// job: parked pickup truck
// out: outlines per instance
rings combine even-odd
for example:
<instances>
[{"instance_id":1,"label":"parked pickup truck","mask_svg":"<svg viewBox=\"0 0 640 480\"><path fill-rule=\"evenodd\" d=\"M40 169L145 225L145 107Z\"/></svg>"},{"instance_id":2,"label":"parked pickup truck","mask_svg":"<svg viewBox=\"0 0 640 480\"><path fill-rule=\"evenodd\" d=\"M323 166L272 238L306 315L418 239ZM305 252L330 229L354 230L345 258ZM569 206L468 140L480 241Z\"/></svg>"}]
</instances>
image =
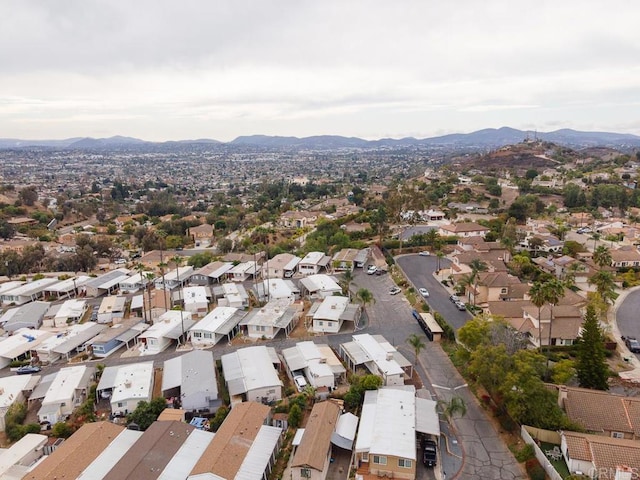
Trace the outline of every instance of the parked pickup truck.
<instances>
[{"instance_id":1,"label":"parked pickup truck","mask_svg":"<svg viewBox=\"0 0 640 480\"><path fill-rule=\"evenodd\" d=\"M437 463L437 446L435 440L425 440L424 443L423 458L423 462L425 466L430 467L435 467Z\"/></svg>"}]
</instances>

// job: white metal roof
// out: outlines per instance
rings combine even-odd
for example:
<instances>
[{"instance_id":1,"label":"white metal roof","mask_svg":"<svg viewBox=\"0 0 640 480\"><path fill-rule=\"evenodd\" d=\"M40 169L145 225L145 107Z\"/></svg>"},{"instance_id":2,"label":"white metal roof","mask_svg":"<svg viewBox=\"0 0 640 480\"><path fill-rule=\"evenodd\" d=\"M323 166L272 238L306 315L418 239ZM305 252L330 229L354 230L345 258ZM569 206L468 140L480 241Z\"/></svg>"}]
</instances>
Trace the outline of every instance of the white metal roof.
<instances>
[{"instance_id":1,"label":"white metal roof","mask_svg":"<svg viewBox=\"0 0 640 480\"><path fill-rule=\"evenodd\" d=\"M161 315L155 323L149 327L146 331L141 334L141 338L156 338L167 337L173 329L182 327L183 321L185 325L185 331L187 331L189 327L193 325L192 316L191 312L173 310L169 310Z\"/></svg>"},{"instance_id":2,"label":"white metal roof","mask_svg":"<svg viewBox=\"0 0 640 480\"><path fill-rule=\"evenodd\" d=\"M21 286L25 284L27 282L19 281L10 281L0 284L0 295L3 295L4 293L14 289Z\"/></svg>"},{"instance_id":3,"label":"white metal roof","mask_svg":"<svg viewBox=\"0 0 640 480\"><path fill-rule=\"evenodd\" d=\"M324 274L317 274L315 275L310 275L307 277L300 279L300 283L310 292L315 292L319 291L326 292L341 291L341 287L331 276Z\"/></svg>"},{"instance_id":4,"label":"white metal roof","mask_svg":"<svg viewBox=\"0 0 640 480\"><path fill-rule=\"evenodd\" d=\"M183 299L185 305L200 303L208 303L207 294L207 289L203 286L192 286L183 288Z\"/></svg>"},{"instance_id":5,"label":"white metal roof","mask_svg":"<svg viewBox=\"0 0 640 480\"><path fill-rule=\"evenodd\" d=\"M253 346L239 349L235 352L224 355L221 357L225 380L229 383L229 390L231 395L235 395L263 387L276 386L281 386L282 384L273 365L271 356L266 346ZM231 385L234 386L233 393Z\"/></svg>"},{"instance_id":6,"label":"white metal roof","mask_svg":"<svg viewBox=\"0 0 640 480\"><path fill-rule=\"evenodd\" d=\"M299 263L301 264L310 265L318 265L322 260L325 256L325 252L309 252L303 257Z\"/></svg>"},{"instance_id":7,"label":"white metal roof","mask_svg":"<svg viewBox=\"0 0 640 480\"><path fill-rule=\"evenodd\" d=\"M285 314L288 308L292 303L292 299L288 298L282 298L269 301L266 305L258 309L257 308L251 311L245 318L242 323L244 325L252 325L275 326L278 322Z\"/></svg>"},{"instance_id":8,"label":"white metal roof","mask_svg":"<svg viewBox=\"0 0 640 480\"><path fill-rule=\"evenodd\" d=\"M64 342L52 349L54 352L66 355L75 349L82 345L96 336L106 329L106 325L98 324L94 322L88 322L76 326L80 327L84 327L73 330L73 334L67 336Z\"/></svg>"},{"instance_id":9,"label":"white metal roof","mask_svg":"<svg viewBox=\"0 0 640 480\"><path fill-rule=\"evenodd\" d=\"M299 295L299 289L290 281L279 278L264 279L257 287L259 287L259 294L266 295L268 292L269 299L275 299L293 297L298 293Z\"/></svg>"},{"instance_id":10,"label":"white metal roof","mask_svg":"<svg viewBox=\"0 0 640 480\"><path fill-rule=\"evenodd\" d=\"M164 283L168 282L179 281L181 282L187 279L192 275L194 270L192 266L183 266L166 273L164 277ZM161 279L163 277L158 277Z\"/></svg>"},{"instance_id":11,"label":"white metal roof","mask_svg":"<svg viewBox=\"0 0 640 480\"><path fill-rule=\"evenodd\" d=\"M16 358L30 350L35 350L39 344L54 334L50 332L41 330L35 330L26 328L22 328L15 331L13 335L5 339L0 342L0 357L11 359Z\"/></svg>"},{"instance_id":12,"label":"white metal roof","mask_svg":"<svg viewBox=\"0 0 640 480\"><path fill-rule=\"evenodd\" d=\"M264 476L271 459L278 445L282 431L281 429L273 426L263 425L260 429L255 438L233 480L261 480Z\"/></svg>"},{"instance_id":13,"label":"white metal roof","mask_svg":"<svg viewBox=\"0 0 640 480\"><path fill-rule=\"evenodd\" d=\"M14 331L21 328L38 328L40 325L42 320L49 309L51 304L48 302L37 301L28 303L17 308L17 311L13 313L12 317L6 322L4 328L9 331Z\"/></svg>"},{"instance_id":14,"label":"white metal roof","mask_svg":"<svg viewBox=\"0 0 640 480\"><path fill-rule=\"evenodd\" d=\"M302 260L300 257L294 256L283 268L283 270L294 270L300 262Z\"/></svg>"},{"instance_id":15,"label":"white metal roof","mask_svg":"<svg viewBox=\"0 0 640 480\"><path fill-rule=\"evenodd\" d=\"M79 275L81 276L60 281L58 283L48 286L46 290L52 292L67 293L86 284L91 278L91 277L84 275Z\"/></svg>"},{"instance_id":16,"label":"white metal roof","mask_svg":"<svg viewBox=\"0 0 640 480\"><path fill-rule=\"evenodd\" d=\"M72 397L75 390L84 386L82 384L88 369L86 366L75 366L60 369L50 386L42 402L43 406L46 405L57 404L64 401L68 401Z\"/></svg>"},{"instance_id":17,"label":"white metal roof","mask_svg":"<svg viewBox=\"0 0 640 480\"><path fill-rule=\"evenodd\" d=\"M130 273L130 270L123 268L119 268L94 278L90 279L85 285L90 288L98 288L105 289L110 288L116 285L122 280L126 279Z\"/></svg>"},{"instance_id":18,"label":"white metal roof","mask_svg":"<svg viewBox=\"0 0 640 480\"><path fill-rule=\"evenodd\" d=\"M29 397L29 402L38 399L44 398L50 386L57 375L57 372L55 372L41 377L39 382L34 389Z\"/></svg>"},{"instance_id":19,"label":"white metal roof","mask_svg":"<svg viewBox=\"0 0 640 480\"><path fill-rule=\"evenodd\" d=\"M246 262L240 263L229 270L228 273L233 275L240 274L249 274L253 275L258 269L257 263L253 261L248 261Z\"/></svg>"},{"instance_id":20,"label":"white metal roof","mask_svg":"<svg viewBox=\"0 0 640 480\"><path fill-rule=\"evenodd\" d=\"M86 301L84 300L71 299L64 302L60 307L55 316L55 318L76 318L80 317L83 313L86 305Z\"/></svg>"},{"instance_id":21,"label":"white metal roof","mask_svg":"<svg viewBox=\"0 0 640 480\"><path fill-rule=\"evenodd\" d=\"M344 449L351 450L353 447L353 443L355 439L359 420L358 417L349 412L348 412L341 415L338 420L335 431L332 434L330 442Z\"/></svg>"},{"instance_id":22,"label":"white metal roof","mask_svg":"<svg viewBox=\"0 0 640 480\"><path fill-rule=\"evenodd\" d=\"M143 294L138 294L140 295L135 295L131 297L131 302L130 306L131 310L139 309L143 308L144 302L144 298Z\"/></svg>"},{"instance_id":23,"label":"white metal roof","mask_svg":"<svg viewBox=\"0 0 640 480\"><path fill-rule=\"evenodd\" d=\"M129 399L150 400L154 374L153 361L119 366L114 380L114 385L111 400L112 404Z\"/></svg>"},{"instance_id":24,"label":"white metal roof","mask_svg":"<svg viewBox=\"0 0 640 480\"><path fill-rule=\"evenodd\" d=\"M299 446L301 442L305 432L305 428L297 428L296 432L292 441L292 445L295 446Z\"/></svg>"},{"instance_id":25,"label":"white metal roof","mask_svg":"<svg viewBox=\"0 0 640 480\"><path fill-rule=\"evenodd\" d=\"M0 378L0 410L7 408L12 405L18 395L30 385L32 379L32 375L14 375Z\"/></svg>"},{"instance_id":26,"label":"white metal roof","mask_svg":"<svg viewBox=\"0 0 640 480\"><path fill-rule=\"evenodd\" d=\"M313 317L314 319L334 321L338 321L349 304L349 298L340 296L329 296L324 299L316 311Z\"/></svg>"},{"instance_id":27,"label":"white metal roof","mask_svg":"<svg viewBox=\"0 0 640 480\"><path fill-rule=\"evenodd\" d=\"M120 459L125 455L138 439L142 436L144 432L140 431L125 429L117 435L97 457L81 473L76 480L96 480L104 478Z\"/></svg>"},{"instance_id":28,"label":"white metal roof","mask_svg":"<svg viewBox=\"0 0 640 480\"><path fill-rule=\"evenodd\" d=\"M217 306L203 318L196 323L190 330L193 331L205 331L218 333L218 331L226 322L230 320L239 309L232 307L227 307Z\"/></svg>"},{"instance_id":29,"label":"white metal roof","mask_svg":"<svg viewBox=\"0 0 640 480\"><path fill-rule=\"evenodd\" d=\"M212 278L217 279L227 273L227 272L233 268L233 263L229 262L224 262L217 268L212 272L207 275Z\"/></svg>"},{"instance_id":30,"label":"white metal roof","mask_svg":"<svg viewBox=\"0 0 640 480\"><path fill-rule=\"evenodd\" d=\"M211 398L218 398L218 392L214 359L212 351L198 350L194 350L183 355L165 361L162 380L162 390L165 391L177 387L181 387L181 394L187 396L191 395L198 392L207 392Z\"/></svg>"},{"instance_id":31,"label":"white metal roof","mask_svg":"<svg viewBox=\"0 0 640 480\"><path fill-rule=\"evenodd\" d=\"M58 279L47 278L43 278L25 284L10 290L2 293L3 296L10 296L12 297L33 295L42 291L48 286L58 282Z\"/></svg>"},{"instance_id":32,"label":"white metal roof","mask_svg":"<svg viewBox=\"0 0 640 480\"><path fill-rule=\"evenodd\" d=\"M359 335L355 335L352 337L355 343L362 348L362 350L366 352L367 356L375 362L381 372L387 375L396 375L403 374L403 370L396 360L393 357L395 350L388 342L385 344L378 342L378 340L369 334L363 334Z\"/></svg>"},{"instance_id":33,"label":"white metal roof","mask_svg":"<svg viewBox=\"0 0 640 480\"><path fill-rule=\"evenodd\" d=\"M366 391L356 445L356 452L366 452L370 454L396 456L401 458L416 459L416 446L415 427L416 423L415 412L416 405L415 398L415 388L410 386L402 387L383 387L377 390Z\"/></svg>"},{"instance_id":34,"label":"white metal roof","mask_svg":"<svg viewBox=\"0 0 640 480\"><path fill-rule=\"evenodd\" d=\"M9 448L3 451L0 455L0 478L10 478L8 472L12 467L20 462L47 442L49 437L39 434L29 433L23 437Z\"/></svg>"},{"instance_id":35,"label":"white metal roof","mask_svg":"<svg viewBox=\"0 0 640 480\"><path fill-rule=\"evenodd\" d=\"M439 416L436 409L437 402L428 399L416 397L416 431L436 436L440 436L440 425Z\"/></svg>"},{"instance_id":36,"label":"white metal roof","mask_svg":"<svg viewBox=\"0 0 640 480\"><path fill-rule=\"evenodd\" d=\"M196 429L190 432L189 435L185 441L167 464L164 469L158 477L158 480L183 480L187 478L214 437L214 433Z\"/></svg>"}]
</instances>

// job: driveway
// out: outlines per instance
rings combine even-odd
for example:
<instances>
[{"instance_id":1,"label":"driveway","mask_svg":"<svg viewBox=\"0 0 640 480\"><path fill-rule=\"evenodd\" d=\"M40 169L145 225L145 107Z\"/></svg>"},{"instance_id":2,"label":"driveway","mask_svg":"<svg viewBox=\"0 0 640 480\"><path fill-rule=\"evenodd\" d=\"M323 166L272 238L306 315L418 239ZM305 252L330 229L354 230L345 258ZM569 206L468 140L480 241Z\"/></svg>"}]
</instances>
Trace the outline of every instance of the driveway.
<instances>
[{"instance_id":1,"label":"driveway","mask_svg":"<svg viewBox=\"0 0 640 480\"><path fill-rule=\"evenodd\" d=\"M415 288L426 287L430 295L427 301L431 309L440 313L455 330L459 329L472 317L468 311L459 311L449 299L450 293L434 276L437 266L438 258L433 255L426 257L415 254L408 254L396 258L396 262L403 271ZM450 261L445 258L440 259L441 268L449 265Z\"/></svg>"}]
</instances>

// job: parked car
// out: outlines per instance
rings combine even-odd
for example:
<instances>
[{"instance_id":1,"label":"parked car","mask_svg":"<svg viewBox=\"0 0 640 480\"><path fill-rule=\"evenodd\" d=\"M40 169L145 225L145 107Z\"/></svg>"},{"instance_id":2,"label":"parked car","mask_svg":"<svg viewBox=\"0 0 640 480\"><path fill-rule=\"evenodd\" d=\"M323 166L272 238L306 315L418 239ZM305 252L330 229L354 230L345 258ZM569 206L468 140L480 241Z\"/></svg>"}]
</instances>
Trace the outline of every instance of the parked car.
<instances>
[{"instance_id":1,"label":"parked car","mask_svg":"<svg viewBox=\"0 0 640 480\"><path fill-rule=\"evenodd\" d=\"M424 443L423 458L423 462L425 466L431 467L435 467L437 463L437 443L433 440L425 440Z\"/></svg>"},{"instance_id":2,"label":"parked car","mask_svg":"<svg viewBox=\"0 0 640 480\"><path fill-rule=\"evenodd\" d=\"M395 286L391 288L389 292L390 295L395 295L401 292L402 291L400 287L396 286Z\"/></svg>"},{"instance_id":3,"label":"parked car","mask_svg":"<svg viewBox=\"0 0 640 480\"><path fill-rule=\"evenodd\" d=\"M460 299L457 295L453 294L455 295L451 295L449 298L452 303L455 303L460 301Z\"/></svg>"},{"instance_id":4,"label":"parked car","mask_svg":"<svg viewBox=\"0 0 640 480\"><path fill-rule=\"evenodd\" d=\"M375 272L375 275L379 276L387 273L387 270L381 268L377 268Z\"/></svg>"},{"instance_id":5,"label":"parked car","mask_svg":"<svg viewBox=\"0 0 640 480\"><path fill-rule=\"evenodd\" d=\"M305 387L307 386L307 382L304 376L300 374L298 374L294 376L294 382L298 392L300 392L304 391Z\"/></svg>"},{"instance_id":6,"label":"parked car","mask_svg":"<svg viewBox=\"0 0 640 480\"><path fill-rule=\"evenodd\" d=\"M431 255L429 251L421 251L420 253L419 251L419 256L429 256Z\"/></svg>"},{"instance_id":7,"label":"parked car","mask_svg":"<svg viewBox=\"0 0 640 480\"><path fill-rule=\"evenodd\" d=\"M581 234L592 233L592 229L589 227L582 227L577 230L578 235L579 234Z\"/></svg>"},{"instance_id":8,"label":"parked car","mask_svg":"<svg viewBox=\"0 0 640 480\"><path fill-rule=\"evenodd\" d=\"M462 301L459 301L455 302L455 305L459 311L463 311L466 310L466 306Z\"/></svg>"},{"instance_id":9,"label":"parked car","mask_svg":"<svg viewBox=\"0 0 640 480\"><path fill-rule=\"evenodd\" d=\"M625 340L625 344L629 350L633 353L640 353L640 342L634 337L626 337Z\"/></svg>"},{"instance_id":10,"label":"parked car","mask_svg":"<svg viewBox=\"0 0 640 480\"><path fill-rule=\"evenodd\" d=\"M367 273L368 275L372 275L376 273L377 269L378 268L374 265L369 265L367 269Z\"/></svg>"},{"instance_id":11,"label":"parked car","mask_svg":"<svg viewBox=\"0 0 640 480\"><path fill-rule=\"evenodd\" d=\"M429 293L427 289L423 287L418 289L419 292L422 297L427 298L429 297Z\"/></svg>"},{"instance_id":12,"label":"parked car","mask_svg":"<svg viewBox=\"0 0 640 480\"><path fill-rule=\"evenodd\" d=\"M16 371L17 375L30 374L37 373L41 371L41 367L40 366L32 365L26 365L19 367Z\"/></svg>"}]
</instances>

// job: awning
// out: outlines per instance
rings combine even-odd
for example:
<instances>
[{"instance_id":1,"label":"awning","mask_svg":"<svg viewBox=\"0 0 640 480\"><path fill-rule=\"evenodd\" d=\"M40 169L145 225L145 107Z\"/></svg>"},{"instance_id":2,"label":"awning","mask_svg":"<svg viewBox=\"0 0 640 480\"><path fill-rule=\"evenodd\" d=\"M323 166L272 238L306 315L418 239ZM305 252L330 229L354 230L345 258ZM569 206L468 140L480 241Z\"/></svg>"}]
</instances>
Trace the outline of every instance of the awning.
<instances>
[{"instance_id":1,"label":"awning","mask_svg":"<svg viewBox=\"0 0 640 480\"><path fill-rule=\"evenodd\" d=\"M174 339L175 340L179 338L183 335L183 331L186 335L187 331L197 322L191 319L185 318L182 320L182 324L179 324L171 330L165 334L166 338ZM184 324L184 329L182 328Z\"/></svg>"},{"instance_id":2,"label":"awning","mask_svg":"<svg viewBox=\"0 0 640 480\"><path fill-rule=\"evenodd\" d=\"M440 435L440 424L435 401L417 397L416 400L416 431L421 433L433 435L437 437Z\"/></svg>"},{"instance_id":3,"label":"awning","mask_svg":"<svg viewBox=\"0 0 640 480\"><path fill-rule=\"evenodd\" d=\"M359 418L351 413L346 413L341 415L337 422L336 429L332 434L331 439L331 443L341 448L348 450L352 450L356 434Z\"/></svg>"}]
</instances>

